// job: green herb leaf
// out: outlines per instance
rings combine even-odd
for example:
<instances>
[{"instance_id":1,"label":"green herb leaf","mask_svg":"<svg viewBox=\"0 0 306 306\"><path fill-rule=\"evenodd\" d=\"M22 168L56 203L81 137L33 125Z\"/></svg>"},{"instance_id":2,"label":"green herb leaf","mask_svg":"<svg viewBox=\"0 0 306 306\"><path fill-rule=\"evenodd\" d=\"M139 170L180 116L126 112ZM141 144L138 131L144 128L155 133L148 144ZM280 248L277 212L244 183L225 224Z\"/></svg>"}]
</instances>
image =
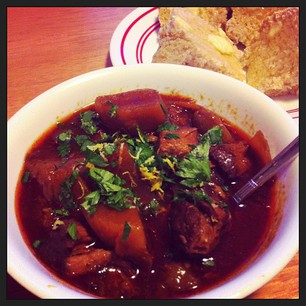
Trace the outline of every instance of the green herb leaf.
<instances>
[{"instance_id":1,"label":"green herb leaf","mask_svg":"<svg viewBox=\"0 0 306 306\"><path fill-rule=\"evenodd\" d=\"M167 139L178 139L181 137L179 135L172 133L168 133L164 135L164 138Z\"/></svg>"},{"instance_id":2,"label":"green herb leaf","mask_svg":"<svg viewBox=\"0 0 306 306\"><path fill-rule=\"evenodd\" d=\"M62 142L68 142L70 141L72 136L72 131L70 130L66 130L68 131L63 132L58 135L58 140Z\"/></svg>"},{"instance_id":3,"label":"green herb leaf","mask_svg":"<svg viewBox=\"0 0 306 306\"><path fill-rule=\"evenodd\" d=\"M89 146L93 146L95 144L90 140L89 136L85 135L77 135L75 138L76 143L80 146L80 150L83 152L85 152L87 147Z\"/></svg>"},{"instance_id":4,"label":"green herb leaf","mask_svg":"<svg viewBox=\"0 0 306 306\"><path fill-rule=\"evenodd\" d=\"M96 191L94 191L85 196L84 199L85 201L80 205L89 213L87 214L92 215L96 210L96 206L100 201L100 193L97 189Z\"/></svg>"},{"instance_id":5,"label":"green herb leaf","mask_svg":"<svg viewBox=\"0 0 306 306\"><path fill-rule=\"evenodd\" d=\"M108 115L112 118L116 117L117 115L118 105L113 104L111 101L109 101L105 102L109 105L110 105L110 110L108 111Z\"/></svg>"},{"instance_id":6,"label":"green herb leaf","mask_svg":"<svg viewBox=\"0 0 306 306\"><path fill-rule=\"evenodd\" d=\"M100 196L99 202L104 203L113 208L120 211L124 208L129 208L133 204L138 205L138 200L131 190L122 186L126 183L118 176L104 169L95 168L91 168L89 172L90 177L97 183L100 188L99 190ZM85 197L85 202L82 204L85 209L91 203L87 202L87 198Z\"/></svg>"},{"instance_id":7,"label":"green herb leaf","mask_svg":"<svg viewBox=\"0 0 306 306\"><path fill-rule=\"evenodd\" d=\"M69 214L70 214L68 210L64 208L60 208L62 209L57 209L53 211L56 215L65 216L69 216Z\"/></svg>"},{"instance_id":8,"label":"green herb leaf","mask_svg":"<svg viewBox=\"0 0 306 306\"><path fill-rule=\"evenodd\" d=\"M77 240L78 239L77 236L77 232L76 225L75 223L71 223L68 225L67 232L73 240Z\"/></svg>"},{"instance_id":9,"label":"green herb leaf","mask_svg":"<svg viewBox=\"0 0 306 306\"><path fill-rule=\"evenodd\" d=\"M41 243L41 240L35 240L32 244L33 248L37 249Z\"/></svg>"},{"instance_id":10,"label":"green herb leaf","mask_svg":"<svg viewBox=\"0 0 306 306\"><path fill-rule=\"evenodd\" d=\"M65 142L65 143L60 144L57 148L59 152L59 156L61 157L65 157L65 156L69 155L71 148L70 149L70 144L69 142Z\"/></svg>"},{"instance_id":11,"label":"green herb leaf","mask_svg":"<svg viewBox=\"0 0 306 306\"><path fill-rule=\"evenodd\" d=\"M27 183L30 177L30 172L29 171L25 171L22 177L21 181L23 184Z\"/></svg>"},{"instance_id":12,"label":"green herb leaf","mask_svg":"<svg viewBox=\"0 0 306 306\"><path fill-rule=\"evenodd\" d=\"M167 110L166 110L164 105L162 104L159 105L161 106L163 113L167 116L168 115Z\"/></svg>"},{"instance_id":13,"label":"green herb leaf","mask_svg":"<svg viewBox=\"0 0 306 306\"><path fill-rule=\"evenodd\" d=\"M174 197L174 201L179 201L186 200L190 202L192 202L196 205L197 205L199 200L202 200L207 202L211 205L213 201L205 191L201 189L202 190L191 190L193 191L185 190L181 190L181 189L177 191Z\"/></svg>"},{"instance_id":14,"label":"green herb leaf","mask_svg":"<svg viewBox=\"0 0 306 306\"><path fill-rule=\"evenodd\" d=\"M98 114L92 111L86 111L81 113L80 114L81 122L81 126L83 130L87 133L92 135L96 133L98 129L94 121L94 119L97 115Z\"/></svg>"},{"instance_id":15,"label":"green herb leaf","mask_svg":"<svg viewBox=\"0 0 306 306\"><path fill-rule=\"evenodd\" d=\"M156 217L159 208L159 204L160 205L157 199L155 199L155 198L151 200L148 206L148 210L154 214Z\"/></svg>"},{"instance_id":16,"label":"green herb leaf","mask_svg":"<svg viewBox=\"0 0 306 306\"><path fill-rule=\"evenodd\" d=\"M157 132L160 132L164 130L177 130L178 128L179 127L172 124L167 120L166 120L163 124L159 125L157 129Z\"/></svg>"},{"instance_id":17,"label":"green herb leaf","mask_svg":"<svg viewBox=\"0 0 306 306\"><path fill-rule=\"evenodd\" d=\"M181 184L192 188L203 185L204 182L210 179L211 175L210 171L209 152L210 144L209 146L209 141L204 142L206 143L202 143L197 146L182 160L178 162L177 166L178 170L175 174L180 177L185 179L180 182Z\"/></svg>"},{"instance_id":18,"label":"green herb leaf","mask_svg":"<svg viewBox=\"0 0 306 306\"><path fill-rule=\"evenodd\" d=\"M130 233L131 229L131 227L128 222L125 222L124 225L124 227L121 239L123 241L127 240L128 237Z\"/></svg>"},{"instance_id":19,"label":"green herb leaf","mask_svg":"<svg viewBox=\"0 0 306 306\"><path fill-rule=\"evenodd\" d=\"M109 164L105 162L100 154L87 148L86 147L85 154L86 162L89 162L99 167L105 167Z\"/></svg>"},{"instance_id":20,"label":"green herb leaf","mask_svg":"<svg viewBox=\"0 0 306 306\"><path fill-rule=\"evenodd\" d=\"M71 130L67 130L67 131L60 133L57 137L59 144L57 148L59 152L59 156L62 157L69 155L71 149L70 146L70 142L72 138L72 132Z\"/></svg>"},{"instance_id":21,"label":"green herb leaf","mask_svg":"<svg viewBox=\"0 0 306 306\"><path fill-rule=\"evenodd\" d=\"M64 202L64 208L69 211L74 209L76 208L76 204L73 198L71 189L72 189L73 184L75 181L79 173L79 171L78 170L74 170L68 179L67 177L62 184L61 182L61 192L59 196L59 200Z\"/></svg>"},{"instance_id":22,"label":"green herb leaf","mask_svg":"<svg viewBox=\"0 0 306 306\"><path fill-rule=\"evenodd\" d=\"M111 155L113 154L116 149L117 149L118 145L117 143L104 143L103 147L103 151L106 156Z\"/></svg>"},{"instance_id":23,"label":"green herb leaf","mask_svg":"<svg viewBox=\"0 0 306 306\"><path fill-rule=\"evenodd\" d=\"M210 144L212 146L218 145L222 143L222 130L220 126L215 126L207 131L202 137L201 136L199 140L201 143L205 143L208 139Z\"/></svg>"}]
</instances>

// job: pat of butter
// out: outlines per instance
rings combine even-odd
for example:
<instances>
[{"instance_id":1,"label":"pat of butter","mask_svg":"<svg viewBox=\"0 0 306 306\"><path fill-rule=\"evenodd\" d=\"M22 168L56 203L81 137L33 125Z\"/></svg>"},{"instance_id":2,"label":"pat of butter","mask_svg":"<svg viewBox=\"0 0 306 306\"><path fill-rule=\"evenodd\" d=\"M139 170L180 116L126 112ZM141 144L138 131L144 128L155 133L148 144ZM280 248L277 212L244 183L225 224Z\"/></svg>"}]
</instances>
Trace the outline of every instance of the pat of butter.
<instances>
[{"instance_id":1,"label":"pat of butter","mask_svg":"<svg viewBox=\"0 0 306 306\"><path fill-rule=\"evenodd\" d=\"M233 54L234 50L233 47L224 37L212 34L209 34L208 37L208 41L213 45L215 49L217 49L220 53L229 55Z\"/></svg>"},{"instance_id":2,"label":"pat of butter","mask_svg":"<svg viewBox=\"0 0 306 306\"><path fill-rule=\"evenodd\" d=\"M192 30L192 27L185 21L181 18L177 16L173 16L174 20L177 25L183 29L188 31L189 29L189 31Z\"/></svg>"}]
</instances>

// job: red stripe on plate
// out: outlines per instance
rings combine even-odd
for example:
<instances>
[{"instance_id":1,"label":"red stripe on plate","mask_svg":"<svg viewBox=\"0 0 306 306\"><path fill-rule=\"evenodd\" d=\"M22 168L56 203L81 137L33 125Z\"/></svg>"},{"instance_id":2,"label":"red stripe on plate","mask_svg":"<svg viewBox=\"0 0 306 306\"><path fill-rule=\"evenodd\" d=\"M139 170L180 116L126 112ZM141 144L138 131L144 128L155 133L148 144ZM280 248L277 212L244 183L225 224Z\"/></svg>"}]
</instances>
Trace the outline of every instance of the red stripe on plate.
<instances>
[{"instance_id":1,"label":"red stripe on plate","mask_svg":"<svg viewBox=\"0 0 306 306\"><path fill-rule=\"evenodd\" d=\"M155 10L159 8L157 7L153 7L155 8L150 9L142 14L133 21L128 27L124 33L124 34L121 41L120 48L120 53L123 64L126 65L126 62L124 54L124 45L126 38L130 31L136 23L140 20L145 16Z\"/></svg>"},{"instance_id":2,"label":"red stripe on plate","mask_svg":"<svg viewBox=\"0 0 306 306\"><path fill-rule=\"evenodd\" d=\"M139 40L137 44L136 51L136 57L137 63L143 63L143 57L142 59L143 49L146 41L154 31L160 27L159 21L157 21L148 28L142 35Z\"/></svg>"},{"instance_id":3,"label":"red stripe on plate","mask_svg":"<svg viewBox=\"0 0 306 306\"><path fill-rule=\"evenodd\" d=\"M287 110L288 113L296 112L299 111L299 108L294 108L296 109Z\"/></svg>"}]
</instances>

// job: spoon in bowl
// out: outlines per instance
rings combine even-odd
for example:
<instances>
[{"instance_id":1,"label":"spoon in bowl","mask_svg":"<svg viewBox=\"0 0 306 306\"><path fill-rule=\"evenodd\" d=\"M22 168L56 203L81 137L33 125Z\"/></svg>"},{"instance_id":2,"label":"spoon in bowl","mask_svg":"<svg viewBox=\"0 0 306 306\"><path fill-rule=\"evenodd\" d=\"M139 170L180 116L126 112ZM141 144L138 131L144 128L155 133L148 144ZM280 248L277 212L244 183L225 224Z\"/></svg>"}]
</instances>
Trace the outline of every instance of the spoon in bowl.
<instances>
[{"instance_id":1,"label":"spoon in bowl","mask_svg":"<svg viewBox=\"0 0 306 306\"><path fill-rule=\"evenodd\" d=\"M299 152L299 136L298 136L278 154L264 167L251 179L241 188L235 193L233 197L234 201L238 204L243 200L253 193L256 189L260 187L277 173L281 169L291 161L295 159Z\"/></svg>"}]
</instances>

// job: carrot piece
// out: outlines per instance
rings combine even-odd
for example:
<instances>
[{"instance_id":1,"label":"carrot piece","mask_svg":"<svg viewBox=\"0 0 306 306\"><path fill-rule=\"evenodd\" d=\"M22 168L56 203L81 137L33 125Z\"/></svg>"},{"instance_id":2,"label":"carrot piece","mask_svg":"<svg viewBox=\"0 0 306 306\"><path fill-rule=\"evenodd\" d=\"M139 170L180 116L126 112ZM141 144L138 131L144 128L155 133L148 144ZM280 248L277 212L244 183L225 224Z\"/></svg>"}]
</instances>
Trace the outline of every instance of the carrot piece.
<instances>
[{"instance_id":1,"label":"carrot piece","mask_svg":"<svg viewBox=\"0 0 306 306\"><path fill-rule=\"evenodd\" d=\"M111 248L114 248L116 254L120 256L130 258L142 264L151 266L152 262L152 257L148 251L147 246L147 241L140 216L136 207L132 207L121 211L117 211L105 205L99 204L94 214L90 215L84 210L82 210L85 217L91 227L102 241ZM127 221L130 228L130 231L124 240L124 226Z\"/></svg>"},{"instance_id":2,"label":"carrot piece","mask_svg":"<svg viewBox=\"0 0 306 306\"><path fill-rule=\"evenodd\" d=\"M139 89L112 95L99 96L95 99L95 106L96 112L99 113L102 123L114 132L122 129L136 136L137 132L136 127L139 126L140 130L144 132L152 132L161 124L166 120L166 115L163 110L163 101L158 91L151 89Z\"/></svg>"},{"instance_id":3,"label":"carrot piece","mask_svg":"<svg viewBox=\"0 0 306 306\"><path fill-rule=\"evenodd\" d=\"M269 145L262 131L260 130L258 130L255 134L250 140L249 143L250 145L256 152L260 157L264 165L265 165L272 160L270 150Z\"/></svg>"}]
</instances>

